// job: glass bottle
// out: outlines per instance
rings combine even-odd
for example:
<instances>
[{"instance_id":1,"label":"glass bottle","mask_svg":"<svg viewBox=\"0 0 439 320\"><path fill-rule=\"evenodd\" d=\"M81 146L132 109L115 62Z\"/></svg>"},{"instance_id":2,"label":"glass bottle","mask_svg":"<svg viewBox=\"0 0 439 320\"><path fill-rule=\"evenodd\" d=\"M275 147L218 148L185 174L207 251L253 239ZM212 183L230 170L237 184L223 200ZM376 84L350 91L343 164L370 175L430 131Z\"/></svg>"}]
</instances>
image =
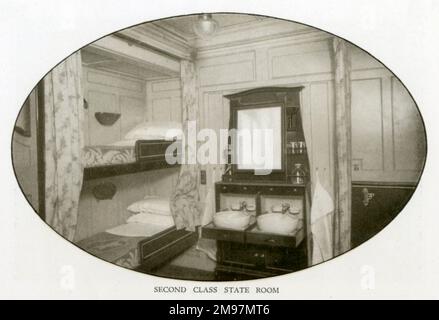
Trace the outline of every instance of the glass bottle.
<instances>
[{"instance_id":1,"label":"glass bottle","mask_svg":"<svg viewBox=\"0 0 439 320\"><path fill-rule=\"evenodd\" d=\"M302 164L300 163L296 163L295 162L294 167L292 174L292 183L295 184L299 185L300 184L304 184L306 175L305 171L302 167Z\"/></svg>"}]
</instances>

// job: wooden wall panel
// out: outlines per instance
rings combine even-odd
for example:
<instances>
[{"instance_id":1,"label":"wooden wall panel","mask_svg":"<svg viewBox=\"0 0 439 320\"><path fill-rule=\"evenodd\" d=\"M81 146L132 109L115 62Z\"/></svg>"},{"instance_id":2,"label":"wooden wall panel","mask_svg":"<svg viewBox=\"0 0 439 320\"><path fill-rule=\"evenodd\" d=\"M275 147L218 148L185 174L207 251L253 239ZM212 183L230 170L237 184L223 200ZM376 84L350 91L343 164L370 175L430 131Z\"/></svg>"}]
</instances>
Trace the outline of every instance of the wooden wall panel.
<instances>
[{"instance_id":1,"label":"wooden wall panel","mask_svg":"<svg viewBox=\"0 0 439 320\"><path fill-rule=\"evenodd\" d=\"M89 106L88 121L90 145L102 145L111 143L121 139L121 118L111 126L102 126L97 120L95 116L95 112L108 112L121 113L117 95L113 93L94 91L90 90L88 93L88 97L87 101Z\"/></svg>"},{"instance_id":2,"label":"wooden wall panel","mask_svg":"<svg viewBox=\"0 0 439 320\"><path fill-rule=\"evenodd\" d=\"M138 124L143 122L146 113L145 106L145 100L137 98L128 96L120 96L119 101L122 115L120 120L121 122L121 139L123 139L124 135Z\"/></svg>"},{"instance_id":3,"label":"wooden wall panel","mask_svg":"<svg viewBox=\"0 0 439 320\"><path fill-rule=\"evenodd\" d=\"M311 119L310 123L311 127L311 141L308 142L309 146L312 150L313 159L311 164L315 167L311 169L314 170L313 174L319 174L319 178L325 188L332 193L333 157L332 143L333 133L333 125L331 116L333 111L334 106L331 99L331 93L332 85L327 82L322 82L318 83L311 83L309 86L310 101Z\"/></svg>"},{"instance_id":4,"label":"wooden wall panel","mask_svg":"<svg viewBox=\"0 0 439 320\"><path fill-rule=\"evenodd\" d=\"M327 73L331 72L332 68L328 40L308 43L283 46L269 49L268 54L272 79L283 78L301 75L305 75Z\"/></svg>"},{"instance_id":5,"label":"wooden wall panel","mask_svg":"<svg viewBox=\"0 0 439 320\"><path fill-rule=\"evenodd\" d=\"M222 106L220 97L226 94L264 86L304 86L302 93L302 101L305 130L310 138L308 145L314 166L319 168L322 177L322 167L325 172L322 180L328 189L332 189L334 159L333 140L334 116L333 103L334 99L332 66L329 39L279 43L273 46L260 42L253 47L247 46L248 52L256 52L257 69L256 76L252 80L253 70L248 70L236 77L249 82L241 82L234 79L226 80L230 74L227 69L211 69L207 78L200 77L200 98L203 126L217 129L227 123L228 115L224 111L229 105ZM352 68L352 91L353 181L411 182L417 180L424 158L423 152L425 145L421 120L413 101L405 90L382 64L366 53L351 46ZM215 51L210 58L208 52L203 52L203 64L207 61L213 65L223 65L232 61L238 61L243 57L240 48L221 49L221 55L215 55ZM200 65L200 73L204 72L204 64ZM211 80L220 77L222 81Z\"/></svg>"},{"instance_id":6,"label":"wooden wall panel","mask_svg":"<svg viewBox=\"0 0 439 320\"><path fill-rule=\"evenodd\" d=\"M383 139L383 131L381 79L366 79L364 80L357 80L352 82L352 109L351 113L352 121L352 157L354 161L360 164L360 170L380 171L384 170Z\"/></svg>"},{"instance_id":7,"label":"wooden wall panel","mask_svg":"<svg viewBox=\"0 0 439 320\"><path fill-rule=\"evenodd\" d=\"M153 92L157 93L160 92L177 91L181 89L180 79L166 79L168 80L163 80L155 81L151 82L151 87Z\"/></svg>"},{"instance_id":8,"label":"wooden wall panel","mask_svg":"<svg viewBox=\"0 0 439 320\"><path fill-rule=\"evenodd\" d=\"M160 98L158 99L154 99L152 105L151 104L152 109L152 113L153 115L152 120L159 121L170 121L172 117L172 99L170 98Z\"/></svg>"},{"instance_id":9,"label":"wooden wall panel","mask_svg":"<svg viewBox=\"0 0 439 320\"><path fill-rule=\"evenodd\" d=\"M182 116L180 79L168 79L166 80L149 81L146 86L147 90L147 95L148 113L147 118L151 121L174 121L181 122Z\"/></svg>"},{"instance_id":10,"label":"wooden wall panel","mask_svg":"<svg viewBox=\"0 0 439 320\"><path fill-rule=\"evenodd\" d=\"M84 83L84 96L88 103L88 108L85 112L85 145L92 145L107 144L122 139L127 132L136 125L144 121L147 114L146 97L146 82L140 79L130 78L113 73L95 70L91 68L83 68ZM84 181L80 199L76 240L80 240L107 229L124 223L128 215L126 208L129 204L144 197L147 192L148 181L146 173L128 175L89 181ZM117 191L113 199L100 201L95 199L92 192L94 186L105 181L110 181L116 185ZM103 126L96 121L95 112L115 112L122 115L113 126Z\"/></svg>"},{"instance_id":11,"label":"wooden wall panel","mask_svg":"<svg viewBox=\"0 0 439 320\"><path fill-rule=\"evenodd\" d=\"M199 82L204 86L214 86L224 84L240 83L253 81L256 79L255 54L254 50L249 52L236 53L232 55L217 56L211 58L203 59L198 62L199 68L198 67Z\"/></svg>"},{"instance_id":12,"label":"wooden wall panel","mask_svg":"<svg viewBox=\"0 0 439 320\"><path fill-rule=\"evenodd\" d=\"M111 228L123 224L130 215L126 208L132 203L142 199L147 195L170 196L173 189L176 184L176 180L179 168L169 168L160 170L119 176L102 179L91 180L84 183L79 204L79 212L77 230L75 242ZM103 182L111 182L116 185L117 191L113 199L105 200L96 200L93 195L93 188Z\"/></svg>"},{"instance_id":13,"label":"wooden wall panel","mask_svg":"<svg viewBox=\"0 0 439 320\"><path fill-rule=\"evenodd\" d=\"M217 129L229 127L229 102L222 96L232 93L263 86L304 86L302 93L302 101L305 130L310 138L308 145L315 155L313 174L316 167L319 167L321 180L327 189L332 193L333 169L333 139L332 135L333 125L333 119L331 111L333 111L333 87L331 79L329 78L331 69L328 41L324 40L307 44L286 44L275 47L266 47L262 44L255 48L257 62L257 77L247 83L230 81L213 86L211 81L200 77L200 99L203 127ZM210 181L215 182L221 175L222 165L210 165L203 168L207 173L207 186L202 186L203 196L207 195ZM226 61L232 61L237 58L232 57L239 51L231 49ZM209 77L213 78L220 77L219 70L211 70ZM246 75L239 74L239 78L251 79L252 71L248 70ZM215 56L215 63L221 64L221 57ZM303 65L312 65L311 69L305 70ZM203 57L208 56L205 52Z\"/></svg>"},{"instance_id":14,"label":"wooden wall panel","mask_svg":"<svg viewBox=\"0 0 439 320\"><path fill-rule=\"evenodd\" d=\"M172 193L177 182L178 175L181 169L177 167L176 168L172 168L153 171L147 173L146 176L147 183L146 188L146 194L151 195L167 196L171 196Z\"/></svg>"},{"instance_id":15,"label":"wooden wall panel","mask_svg":"<svg viewBox=\"0 0 439 320\"><path fill-rule=\"evenodd\" d=\"M356 47L352 46L350 46L351 58L351 66L352 70L368 70L378 68L383 68L384 66L378 61L366 52Z\"/></svg>"},{"instance_id":16,"label":"wooden wall panel","mask_svg":"<svg viewBox=\"0 0 439 320\"><path fill-rule=\"evenodd\" d=\"M147 113L146 98L146 82L143 80L122 76L115 73L100 71L90 68L84 68L83 76L84 80L84 96L88 103L88 108L85 112L85 119L86 125L84 137L86 145L98 145L111 143L121 139L135 125L144 121ZM111 112L120 113L121 117L111 126L103 126L95 119L95 112Z\"/></svg>"},{"instance_id":17,"label":"wooden wall panel","mask_svg":"<svg viewBox=\"0 0 439 320\"><path fill-rule=\"evenodd\" d=\"M91 84L96 84L99 86L111 87L119 89L123 89L128 91L135 92L142 94L144 90L143 81L132 78L132 79L126 77L120 76L116 73L104 72L91 69L86 69L86 81Z\"/></svg>"},{"instance_id":18,"label":"wooden wall panel","mask_svg":"<svg viewBox=\"0 0 439 320\"><path fill-rule=\"evenodd\" d=\"M182 120L182 114L181 97L179 96L174 96L171 100L171 116L170 120L172 121L181 122Z\"/></svg>"},{"instance_id":19,"label":"wooden wall panel","mask_svg":"<svg viewBox=\"0 0 439 320\"><path fill-rule=\"evenodd\" d=\"M388 71L381 69L374 69L378 64L371 64L371 68L360 71L355 71L355 79L352 83L352 105L353 165L353 181L391 182L395 183L406 182L416 182L419 178L426 154L425 149L426 141L421 117L415 103L401 83Z\"/></svg>"},{"instance_id":20,"label":"wooden wall panel","mask_svg":"<svg viewBox=\"0 0 439 320\"><path fill-rule=\"evenodd\" d=\"M425 151L425 145L423 125L419 112L414 102L407 91L399 81L393 77L392 80L392 98L394 145L394 169L399 170L418 171L422 169L424 159L423 154Z\"/></svg>"}]
</instances>

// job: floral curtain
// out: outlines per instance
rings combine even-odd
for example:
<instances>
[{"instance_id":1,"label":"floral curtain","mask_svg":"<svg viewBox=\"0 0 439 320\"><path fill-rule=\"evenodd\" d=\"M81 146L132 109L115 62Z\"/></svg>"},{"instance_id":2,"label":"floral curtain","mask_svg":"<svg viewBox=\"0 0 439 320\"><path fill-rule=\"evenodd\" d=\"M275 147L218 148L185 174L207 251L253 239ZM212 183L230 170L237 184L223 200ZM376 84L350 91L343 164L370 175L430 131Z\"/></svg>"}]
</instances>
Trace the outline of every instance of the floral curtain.
<instances>
[{"instance_id":1,"label":"floral curtain","mask_svg":"<svg viewBox=\"0 0 439 320\"><path fill-rule=\"evenodd\" d=\"M199 172L199 168L196 159L196 150L189 144L188 133L193 135L193 132L188 132L194 122L198 120L199 116L198 105L198 97L197 82L195 65L192 61L181 60L181 85L182 91L183 129L184 133L183 144L184 163L182 164L176 186L171 198L171 210L177 229L185 229L189 231L195 231L196 227L201 224L202 216L199 193L199 182L198 178Z\"/></svg>"},{"instance_id":2,"label":"floral curtain","mask_svg":"<svg viewBox=\"0 0 439 320\"><path fill-rule=\"evenodd\" d=\"M79 52L69 57L53 69L43 80L44 93L45 155L45 210L46 220L56 231L69 240L73 241L76 229L79 199L83 178L82 152L83 142L83 126L84 120L83 99L81 81L81 57Z\"/></svg>"},{"instance_id":3,"label":"floral curtain","mask_svg":"<svg viewBox=\"0 0 439 320\"><path fill-rule=\"evenodd\" d=\"M333 48L335 72L335 154L336 158L335 165L335 205L334 228L334 255L342 254L350 249L351 229L351 100L350 77L350 61L348 45L344 40L334 37L333 42Z\"/></svg>"}]
</instances>

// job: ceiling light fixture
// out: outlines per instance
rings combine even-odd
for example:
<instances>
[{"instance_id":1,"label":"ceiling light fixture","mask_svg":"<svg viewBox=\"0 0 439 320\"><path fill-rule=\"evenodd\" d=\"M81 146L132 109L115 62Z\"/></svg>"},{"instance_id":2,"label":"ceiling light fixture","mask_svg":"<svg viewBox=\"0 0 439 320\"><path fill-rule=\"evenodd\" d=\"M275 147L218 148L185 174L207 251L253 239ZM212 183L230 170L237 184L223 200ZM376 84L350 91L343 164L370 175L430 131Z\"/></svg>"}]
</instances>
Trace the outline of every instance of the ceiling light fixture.
<instances>
[{"instance_id":1,"label":"ceiling light fixture","mask_svg":"<svg viewBox=\"0 0 439 320\"><path fill-rule=\"evenodd\" d=\"M204 39L206 39L212 36L217 32L218 28L218 22L212 18L212 14L208 14L204 13L204 14L199 15L196 21L194 22L193 26L193 30L196 34L198 36Z\"/></svg>"}]
</instances>

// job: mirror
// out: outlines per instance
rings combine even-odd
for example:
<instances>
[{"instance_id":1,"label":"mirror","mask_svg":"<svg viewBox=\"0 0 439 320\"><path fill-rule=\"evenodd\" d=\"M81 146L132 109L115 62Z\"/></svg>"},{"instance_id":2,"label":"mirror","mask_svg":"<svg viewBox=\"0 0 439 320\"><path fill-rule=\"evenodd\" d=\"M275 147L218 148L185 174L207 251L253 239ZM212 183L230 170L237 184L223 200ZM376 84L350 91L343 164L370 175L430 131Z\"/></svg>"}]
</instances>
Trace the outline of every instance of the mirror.
<instances>
[{"instance_id":1,"label":"mirror","mask_svg":"<svg viewBox=\"0 0 439 320\"><path fill-rule=\"evenodd\" d=\"M236 152L237 170L253 170L257 171L274 170L282 170L282 106L273 106L275 107L255 108L250 108L242 109L237 111L237 131Z\"/></svg>"}]
</instances>

